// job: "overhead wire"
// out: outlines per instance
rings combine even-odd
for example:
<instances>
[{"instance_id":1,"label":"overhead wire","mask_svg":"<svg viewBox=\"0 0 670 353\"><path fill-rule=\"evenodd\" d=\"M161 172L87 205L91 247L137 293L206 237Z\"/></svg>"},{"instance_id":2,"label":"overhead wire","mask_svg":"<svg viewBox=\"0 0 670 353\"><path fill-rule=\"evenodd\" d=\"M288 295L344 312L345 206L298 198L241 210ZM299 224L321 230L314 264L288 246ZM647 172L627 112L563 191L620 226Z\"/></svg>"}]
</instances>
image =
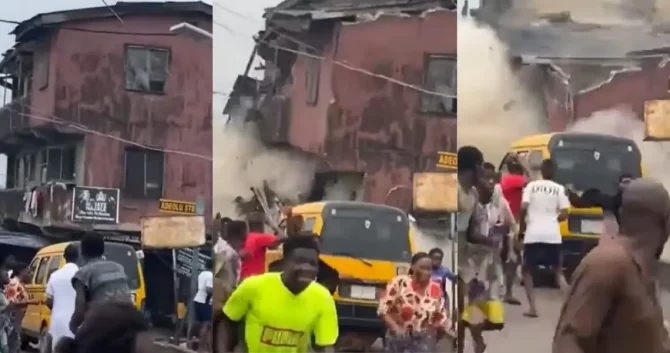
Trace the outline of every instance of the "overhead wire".
<instances>
[{"instance_id":1,"label":"overhead wire","mask_svg":"<svg viewBox=\"0 0 670 353\"><path fill-rule=\"evenodd\" d=\"M0 110L6 110L27 118L44 121L66 126L87 133L108 138L130 145L140 147L144 149L171 154L182 155L209 161L213 160L211 156L204 155L185 151L155 147L129 140L110 134L104 133L74 122L70 120L61 118L51 114L51 118L31 113L37 109L32 106L28 106L19 102L18 104L25 109L30 109L31 114L25 113L11 108L9 104L0 108ZM175 36L175 33L145 33L137 32L107 31L91 30L78 28L64 27L58 27L60 31L61 29L93 33L142 36L143 35L164 35ZM103 2L120 22L125 25L123 21L113 9L103 0ZM0 23L19 24L22 22L0 19ZM171 73L167 67L165 72L169 77L173 77ZM216 94L228 96L225 92L214 92L212 94ZM150 56L153 60L158 60L156 57Z\"/></svg>"},{"instance_id":2,"label":"overhead wire","mask_svg":"<svg viewBox=\"0 0 670 353\"><path fill-rule=\"evenodd\" d=\"M352 71L373 77L385 80L398 85L421 92L425 94L437 96L445 98L455 98L455 95L451 95L440 92L429 90L422 87L399 80L385 75L379 74L363 68L354 65L346 61L337 60L333 58L328 58L324 55L312 54L302 50L298 50L282 46L272 42L256 37L254 40L265 44L272 48L323 61L329 61L336 65ZM305 42L284 33L273 31L279 36L290 40L297 44L301 44L317 51L322 52L322 50L319 50ZM251 21L251 18L247 17L216 2L214 2L216 7L230 13ZM233 30L228 26L221 27L235 35L240 35L240 33Z\"/></svg>"}]
</instances>

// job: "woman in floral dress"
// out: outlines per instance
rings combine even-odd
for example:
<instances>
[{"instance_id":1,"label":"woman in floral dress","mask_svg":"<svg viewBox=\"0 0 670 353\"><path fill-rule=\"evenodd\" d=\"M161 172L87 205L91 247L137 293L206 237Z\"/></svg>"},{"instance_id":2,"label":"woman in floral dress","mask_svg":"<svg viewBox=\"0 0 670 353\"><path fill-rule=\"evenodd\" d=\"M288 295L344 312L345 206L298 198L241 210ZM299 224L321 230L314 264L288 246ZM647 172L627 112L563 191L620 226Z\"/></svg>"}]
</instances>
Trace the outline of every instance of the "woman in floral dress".
<instances>
[{"instance_id":1,"label":"woman in floral dress","mask_svg":"<svg viewBox=\"0 0 670 353\"><path fill-rule=\"evenodd\" d=\"M431 280L432 261L429 255L423 251L414 255L411 262L411 268L408 275L400 275L394 278L388 285L380 301L378 313L384 320L387 328L387 333L385 339L385 351L391 353L420 353L435 352L437 340L446 333L450 322L447 316L444 297L439 284Z\"/></svg>"}]
</instances>

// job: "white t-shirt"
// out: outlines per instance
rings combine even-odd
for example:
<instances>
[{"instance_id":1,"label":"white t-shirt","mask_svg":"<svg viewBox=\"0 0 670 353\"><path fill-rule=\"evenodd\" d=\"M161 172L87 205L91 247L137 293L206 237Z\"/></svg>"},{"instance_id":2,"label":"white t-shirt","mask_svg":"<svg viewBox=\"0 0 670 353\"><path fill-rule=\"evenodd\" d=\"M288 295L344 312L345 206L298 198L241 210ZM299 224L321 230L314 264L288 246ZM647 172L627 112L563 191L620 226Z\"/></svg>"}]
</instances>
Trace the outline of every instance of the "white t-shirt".
<instances>
[{"instance_id":1,"label":"white t-shirt","mask_svg":"<svg viewBox=\"0 0 670 353\"><path fill-rule=\"evenodd\" d=\"M570 204L563 186L550 180L536 180L527 184L523 191L522 198L522 203L527 205L527 214L526 219L527 227L524 239L524 244L533 243L538 243L561 244L562 240L560 232L559 223L557 217L560 210L569 208Z\"/></svg>"},{"instance_id":2,"label":"white t-shirt","mask_svg":"<svg viewBox=\"0 0 670 353\"><path fill-rule=\"evenodd\" d=\"M198 276L198 290L195 297L194 296L194 301L200 303L206 303L207 297L207 288L213 288L213 271L202 271Z\"/></svg>"},{"instance_id":3,"label":"white t-shirt","mask_svg":"<svg viewBox=\"0 0 670 353\"><path fill-rule=\"evenodd\" d=\"M49 332L52 336L53 350L58 341L63 337L75 337L69 328L69 323L75 308L75 303L76 293L72 285L72 278L79 269L77 265L73 263L67 263L64 267L54 272L50 277L47 284L46 295L53 300L53 307L51 312Z\"/></svg>"}]
</instances>

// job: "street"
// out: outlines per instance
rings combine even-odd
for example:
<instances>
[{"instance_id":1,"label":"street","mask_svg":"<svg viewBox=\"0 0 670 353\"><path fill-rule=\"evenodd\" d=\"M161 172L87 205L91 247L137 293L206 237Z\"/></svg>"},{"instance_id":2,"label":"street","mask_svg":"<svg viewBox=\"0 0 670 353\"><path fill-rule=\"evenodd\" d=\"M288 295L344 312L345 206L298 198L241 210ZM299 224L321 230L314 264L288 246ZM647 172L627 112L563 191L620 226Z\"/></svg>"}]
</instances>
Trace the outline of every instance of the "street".
<instances>
[{"instance_id":1,"label":"street","mask_svg":"<svg viewBox=\"0 0 670 353\"><path fill-rule=\"evenodd\" d=\"M486 353L504 353L524 351L542 353L549 353L556 323L562 306L562 297L558 289L546 288L537 288L537 303L540 317L535 319L524 317L523 312L528 309L522 287L516 287L515 292L516 297L522 301L522 306L506 306L506 325L503 331L484 334L487 345ZM670 292L663 291L661 295L661 303L666 319L670 311ZM473 352L468 334L465 352L469 353Z\"/></svg>"}]
</instances>

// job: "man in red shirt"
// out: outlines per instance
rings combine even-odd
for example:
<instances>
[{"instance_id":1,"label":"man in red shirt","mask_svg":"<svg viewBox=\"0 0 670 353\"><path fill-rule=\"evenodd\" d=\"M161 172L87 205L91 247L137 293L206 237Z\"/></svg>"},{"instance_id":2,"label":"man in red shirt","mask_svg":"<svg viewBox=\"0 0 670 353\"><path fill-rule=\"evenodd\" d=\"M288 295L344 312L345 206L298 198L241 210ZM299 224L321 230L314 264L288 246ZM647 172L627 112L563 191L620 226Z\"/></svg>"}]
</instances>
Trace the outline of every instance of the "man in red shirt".
<instances>
[{"instance_id":1,"label":"man in red shirt","mask_svg":"<svg viewBox=\"0 0 670 353\"><path fill-rule=\"evenodd\" d=\"M244 244L240 252L241 262L240 281L252 276L262 274L266 272L265 257L268 248L269 248L279 245L282 239L274 235L254 232L249 232L247 236Z\"/></svg>"},{"instance_id":2,"label":"man in red shirt","mask_svg":"<svg viewBox=\"0 0 670 353\"><path fill-rule=\"evenodd\" d=\"M528 181L524 174L524 168L516 158L512 157L506 160L507 173L501 177L500 185L503 195L507 201L515 218L518 222L520 213L523 190ZM504 267L506 291L504 301L509 304L514 305L519 305L522 303L513 296L513 288L515 280L517 276L517 269L519 265L520 252L515 246L511 246L512 242L508 240L504 243L507 245L503 250L503 260L506 262ZM513 254L517 256L509 256Z\"/></svg>"}]
</instances>

